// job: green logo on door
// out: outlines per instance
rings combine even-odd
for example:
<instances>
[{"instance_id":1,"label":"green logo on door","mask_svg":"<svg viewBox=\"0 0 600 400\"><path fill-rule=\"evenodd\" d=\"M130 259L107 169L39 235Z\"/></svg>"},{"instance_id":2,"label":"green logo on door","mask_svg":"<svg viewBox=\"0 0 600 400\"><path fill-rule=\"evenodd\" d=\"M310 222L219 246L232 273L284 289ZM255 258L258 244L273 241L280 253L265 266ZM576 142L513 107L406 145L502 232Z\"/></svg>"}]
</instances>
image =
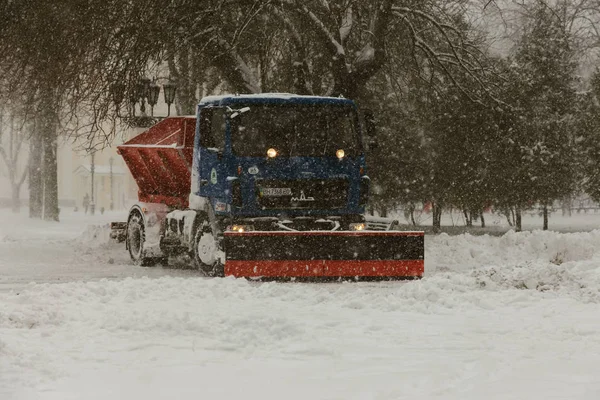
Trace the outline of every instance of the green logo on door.
<instances>
[{"instance_id":1,"label":"green logo on door","mask_svg":"<svg viewBox=\"0 0 600 400\"><path fill-rule=\"evenodd\" d=\"M216 169L213 168L211 171L211 175L210 180L212 184L216 184L217 182L217 174Z\"/></svg>"}]
</instances>

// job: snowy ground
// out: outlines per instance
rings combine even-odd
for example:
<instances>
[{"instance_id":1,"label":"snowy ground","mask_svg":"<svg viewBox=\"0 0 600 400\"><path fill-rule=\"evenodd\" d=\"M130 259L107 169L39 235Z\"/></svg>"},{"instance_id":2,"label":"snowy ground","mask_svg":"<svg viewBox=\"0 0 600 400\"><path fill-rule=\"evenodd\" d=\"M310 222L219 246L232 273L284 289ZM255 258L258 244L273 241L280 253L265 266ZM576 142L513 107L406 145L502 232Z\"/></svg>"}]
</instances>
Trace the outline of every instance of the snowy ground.
<instances>
[{"instance_id":1,"label":"snowy ground","mask_svg":"<svg viewBox=\"0 0 600 400\"><path fill-rule=\"evenodd\" d=\"M600 398L600 274L600 231L573 233L540 232L508 233L500 237L461 235L426 236L426 278L416 282L311 284L301 283L256 283L238 279L205 279L193 270L178 268L143 268L130 265L123 247L106 243L105 230L91 227L119 218L116 214L92 217L65 213L60 224L36 222L0 210L0 399L199 399L595 399ZM600 215L576 215L571 218L553 218L551 225L567 231L600 227ZM540 225L540 221L526 216L525 227Z\"/></svg>"}]
</instances>

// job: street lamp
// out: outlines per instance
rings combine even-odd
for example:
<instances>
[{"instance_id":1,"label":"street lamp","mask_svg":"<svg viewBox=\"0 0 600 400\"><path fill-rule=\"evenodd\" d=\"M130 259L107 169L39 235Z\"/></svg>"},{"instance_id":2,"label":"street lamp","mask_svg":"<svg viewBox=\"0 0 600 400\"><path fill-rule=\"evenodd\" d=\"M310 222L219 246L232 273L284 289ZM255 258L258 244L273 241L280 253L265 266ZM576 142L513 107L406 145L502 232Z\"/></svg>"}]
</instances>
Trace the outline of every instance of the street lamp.
<instances>
[{"instance_id":1,"label":"street lamp","mask_svg":"<svg viewBox=\"0 0 600 400\"><path fill-rule=\"evenodd\" d=\"M129 93L129 103L131 107L131 114L134 118L135 116L135 105L137 101L137 95L136 90L134 90Z\"/></svg>"},{"instance_id":2,"label":"street lamp","mask_svg":"<svg viewBox=\"0 0 600 400\"><path fill-rule=\"evenodd\" d=\"M95 167L95 152L94 150L91 154L91 163L90 167L91 181L91 189L90 214L93 215L95 214L95 193L94 189Z\"/></svg>"},{"instance_id":3,"label":"street lamp","mask_svg":"<svg viewBox=\"0 0 600 400\"><path fill-rule=\"evenodd\" d=\"M136 96L140 103L140 112L145 116L145 99L148 98L150 89L151 80L145 77L141 79L136 85Z\"/></svg>"},{"instance_id":4,"label":"street lamp","mask_svg":"<svg viewBox=\"0 0 600 400\"><path fill-rule=\"evenodd\" d=\"M113 101L117 107L121 107L120 106L124 99L125 87L126 86L121 83L115 83L110 86L110 93Z\"/></svg>"},{"instance_id":5,"label":"street lamp","mask_svg":"<svg viewBox=\"0 0 600 400\"><path fill-rule=\"evenodd\" d=\"M147 95L148 102L151 108L151 116L153 116L153 111L154 107L157 103L160 91L160 87L159 85L155 83L151 83L150 85L149 83L148 93L148 97Z\"/></svg>"},{"instance_id":6,"label":"street lamp","mask_svg":"<svg viewBox=\"0 0 600 400\"><path fill-rule=\"evenodd\" d=\"M155 78L154 82L148 78L141 78L135 86L134 89L130 95L129 100L130 101L133 119L135 126L150 126L156 122L153 113L154 108L158 102L161 86L155 81L169 78ZM174 103L177 87L177 85L168 79L162 86L164 91L164 100L168 107L167 117L170 117L170 106ZM139 102L140 118L135 115L136 103ZM146 100L150 107L150 118L146 114ZM156 117L160 119L165 117Z\"/></svg>"},{"instance_id":7,"label":"street lamp","mask_svg":"<svg viewBox=\"0 0 600 400\"><path fill-rule=\"evenodd\" d=\"M170 116L170 109L171 105L174 101L175 96L177 87L175 83L169 81L163 85L164 93L164 100L165 102L168 106L168 111L167 116Z\"/></svg>"},{"instance_id":8,"label":"street lamp","mask_svg":"<svg viewBox=\"0 0 600 400\"><path fill-rule=\"evenodd\" d=\"M113 186L114 188L113 181L113 165L114 159L112 156L109 158L110 174L110 210L112 211L114 207L113 198Z\"/></svg>"}]
</instances>

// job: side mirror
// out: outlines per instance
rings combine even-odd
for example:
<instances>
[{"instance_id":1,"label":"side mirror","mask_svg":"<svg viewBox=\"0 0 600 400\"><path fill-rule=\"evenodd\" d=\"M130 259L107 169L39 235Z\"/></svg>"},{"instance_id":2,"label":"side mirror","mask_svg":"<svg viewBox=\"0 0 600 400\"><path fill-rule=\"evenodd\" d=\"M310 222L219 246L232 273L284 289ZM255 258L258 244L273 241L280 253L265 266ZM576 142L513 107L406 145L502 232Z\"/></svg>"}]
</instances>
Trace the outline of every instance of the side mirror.
<instances>
[{"instance_id":1,"label":"side mirror","mask_svg":"<svg viewBox=\"0 0 600 400\"><path fill-rule=\"evenodd\" d=\"M371 109L365 109L363 112L365 126L369 149L374 149L378 147L378 143L376 135L376 128L375 117Z\"/></svg>"},{"instance_id":2,"label":"side mirror","mask_svg":"<svg viewBox=\"0 0 600 400\"><path fill-rule=\"evenodd\" d=\"M207 150L208 151L212 153L214 153L218 155L219 160L222 159L223 154L223 150L222 150L218 148L212 147L208 147Z\"/></svg>"},{"instance_id":3,"label":"side mirror","mask_svg":"<svg viewBox=\"0 0 600 400\"><path fill-rule=\"evenodd\" d=\"M233 119L240 115L250 111L250 107L242 107L244 108L234 110L229 107L228 106L227 110L230 114L230 118Z\"/></svg>"}]
</instances>

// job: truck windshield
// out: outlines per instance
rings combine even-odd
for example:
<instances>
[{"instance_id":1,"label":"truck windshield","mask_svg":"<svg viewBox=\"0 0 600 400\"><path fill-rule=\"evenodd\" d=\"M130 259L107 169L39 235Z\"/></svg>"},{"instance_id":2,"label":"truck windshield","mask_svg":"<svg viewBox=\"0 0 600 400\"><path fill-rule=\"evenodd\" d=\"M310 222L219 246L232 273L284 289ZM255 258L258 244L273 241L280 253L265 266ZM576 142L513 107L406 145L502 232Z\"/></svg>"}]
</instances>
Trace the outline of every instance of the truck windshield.
<instances>
[{"instance_id":1,"label":"truck windshield","mask_svg":"<svg viewBox=\"0 0 600 400\"><path fill-rule=\"evenodd\" d=\"M250 111L239 115L231 120L233 150L236 155L257 157L264 156L269 148L274 148L280 156L335 156L336 151L342 149L347 156L355 156L360 152L356 113L351 106L341 105L282 105L248 104Z\"/></svg>"}]
</instances>

